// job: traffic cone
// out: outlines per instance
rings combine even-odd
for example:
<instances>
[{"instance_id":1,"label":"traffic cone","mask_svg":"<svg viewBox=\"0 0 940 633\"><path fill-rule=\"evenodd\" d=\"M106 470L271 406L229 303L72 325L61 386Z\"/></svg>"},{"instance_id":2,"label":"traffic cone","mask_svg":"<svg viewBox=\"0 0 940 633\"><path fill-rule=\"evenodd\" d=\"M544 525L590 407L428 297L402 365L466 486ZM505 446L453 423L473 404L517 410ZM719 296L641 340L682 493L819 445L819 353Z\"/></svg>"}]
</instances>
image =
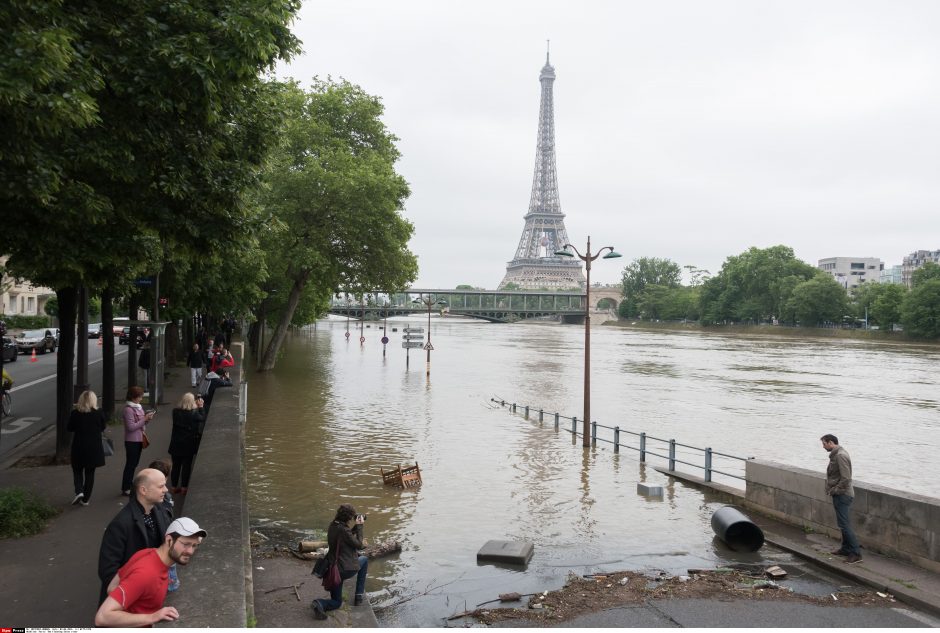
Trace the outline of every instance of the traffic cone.
<instances>
[{"instance_id":1,"label":"traffic cone","mask_svg":"<svg viewBox=\"0 0 940 633\"><path fill-rule=\"evenodd\" d=\"M38 362L35 347L32 351L31 359L30 362Z\"/></svg>"}]
</instances>

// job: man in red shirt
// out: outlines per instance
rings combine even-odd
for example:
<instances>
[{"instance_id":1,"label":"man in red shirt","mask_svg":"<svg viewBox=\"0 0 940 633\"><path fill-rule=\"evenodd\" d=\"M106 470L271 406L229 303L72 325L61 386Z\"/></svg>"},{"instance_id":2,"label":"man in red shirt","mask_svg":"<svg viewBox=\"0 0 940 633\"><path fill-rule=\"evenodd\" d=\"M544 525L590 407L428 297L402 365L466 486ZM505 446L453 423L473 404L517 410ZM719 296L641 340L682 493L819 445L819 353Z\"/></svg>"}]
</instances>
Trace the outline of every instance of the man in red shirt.
<instances>
[{"instance_id":1,"label":"man in red shirt","mask_svg":"<svg viewBox=\"0 0 940 633\"><path fill-rule=\"evenodd\" d=\"M108 597L101 605L95 617L95 625L101 627L140 627L151 626L156 622L179 619L179 612L173 607L163 607L168 585L168 569L174 563L184 566L189 563L198 546L207 535L191 518L182 517L173 521L166 530L163 543L157 548L146 548L136 552L118 572L108 587Z\"/></svg>"}]
</instances>

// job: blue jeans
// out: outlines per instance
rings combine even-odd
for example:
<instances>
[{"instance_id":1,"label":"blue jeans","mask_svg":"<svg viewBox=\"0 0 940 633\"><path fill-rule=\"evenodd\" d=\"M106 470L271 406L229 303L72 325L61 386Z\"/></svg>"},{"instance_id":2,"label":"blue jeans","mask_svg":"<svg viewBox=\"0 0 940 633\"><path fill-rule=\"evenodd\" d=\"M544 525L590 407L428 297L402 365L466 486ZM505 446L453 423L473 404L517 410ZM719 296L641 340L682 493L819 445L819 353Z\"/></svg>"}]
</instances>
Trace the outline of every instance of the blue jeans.
<instances>
[{"instance_id":1,"label":"blue jeans","mask_svg":"<svg viewBox=\"0 0 940 633\"><path fill-rule=\"evenodd\" d=\"M360 567L358 571L341 571L341 578L343 581L357 575L355 595L363 595L368 566L368 560L366 556L359 556L358 560ZM331 599L327 600L321 599L316 600L322 607L324 611L328 611L338 609L342 604L342 592L344 583L340 583L340 585L331 590Z\"/></svg>"},{"instance_id":2,"label":"blue jeans","mask_svg":"<svg viewBox=\"0 0 940 633\"><path fill-rule=\"evenodd\" d=\"M836 514L837 524L841 531L842 535L842 540L841 549L848 554L860 554L860 547L856 536L851 526L850 513L850 509L854 499L850 496L841 494L832 495L832 501Z\"/></svg>"}]
</instances>

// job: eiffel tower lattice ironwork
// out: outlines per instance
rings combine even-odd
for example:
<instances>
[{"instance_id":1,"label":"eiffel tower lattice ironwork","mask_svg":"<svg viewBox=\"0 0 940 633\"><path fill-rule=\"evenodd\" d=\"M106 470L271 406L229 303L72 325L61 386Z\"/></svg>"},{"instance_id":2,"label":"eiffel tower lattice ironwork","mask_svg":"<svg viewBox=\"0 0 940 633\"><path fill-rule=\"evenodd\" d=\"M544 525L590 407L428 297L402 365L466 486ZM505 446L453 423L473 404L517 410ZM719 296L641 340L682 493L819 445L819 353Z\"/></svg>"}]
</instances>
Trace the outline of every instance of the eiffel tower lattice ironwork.
<instances>
[{"instance_id":1,"label":"eiffel tower lattice ironwork","mask_svg":"<svg viewBox=\"0 0 940 633\"><path fill-rule=\"evenodd\" d=\"M535 168L529 206L522 235L513 260L508 263L506 274L499 286L501 290L511 283L523 289L567 289L584 287L585 281L580 262L575 262L554 255L555 251L562 249L569 241L559 200L555 154L554 116L553 109L553 87L555 72L546 53L546 62L540 73L541 95Z\"/></svg>"}]
</instances>

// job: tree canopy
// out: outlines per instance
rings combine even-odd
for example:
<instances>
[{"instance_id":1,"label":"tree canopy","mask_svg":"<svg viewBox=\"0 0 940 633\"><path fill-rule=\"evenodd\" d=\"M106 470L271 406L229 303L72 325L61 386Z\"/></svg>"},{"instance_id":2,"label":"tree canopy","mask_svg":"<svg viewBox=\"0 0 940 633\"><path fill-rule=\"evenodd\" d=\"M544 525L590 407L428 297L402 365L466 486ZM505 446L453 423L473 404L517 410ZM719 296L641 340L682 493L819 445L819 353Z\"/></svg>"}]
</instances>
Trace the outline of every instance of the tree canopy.
<instances>
[{"instance_id":1,"label":"tree canopy","mask_svg":"<svg viewBox=\"0 0 940 633\"><path fill-rule=\"evenodd\" d=\"M645 292L649 286L656 286L667 289L679 287L681 282L681 267L671 260L652 257L642 257L634 260L624 268L622 279L624 299L620 307L620 314L625 317L634 317L640 314ZM657 299L650 297L646 302L648 312L651 306L657 305L662 301L664 294L658 288L655 292ZM652 312L656 312L656 308L652 308Z\"/></svg>"},{"instance_id":2,"label":"tree canopy","mask_svg":"<svg viewBox=\"0 0 940 633\"><path fill-rule=\"evenodd\" d=\"M351 82L314 79L310 90L304 90L294 81L281 86L281 98L286 114L280 144L265 175L265 189L259 202L269 220L270 229L262 234L262 244L270 277L277 282L277 322L274 334L262 358L262 370L273 367L278 350L299 307L306 303L310 317L324 310L329 297L337 290L362 293L378 289L391 292L403 289L417 274L417 259L406 247L414 228L400 213L409 191L406 181L393 169L399 156L394 137L380 119L384 109L379 99L368 94Z\"/></svg>"},{"instance_id":3,"label":"tree canopy","mask_svg":"<svg viewBox=\"0 0 940 633\"><path fill-rule=\"evenodd\" d=\"M793 314L787 309L791 295L799 284L815 277L818 269L796 258L792 248L782 245L778 245L764 249L752 247L740 255L727 257L720 272L702 284L702 319L705 323L750 321L761 322L776 316Z\"/></svg>"}]
</instances>

